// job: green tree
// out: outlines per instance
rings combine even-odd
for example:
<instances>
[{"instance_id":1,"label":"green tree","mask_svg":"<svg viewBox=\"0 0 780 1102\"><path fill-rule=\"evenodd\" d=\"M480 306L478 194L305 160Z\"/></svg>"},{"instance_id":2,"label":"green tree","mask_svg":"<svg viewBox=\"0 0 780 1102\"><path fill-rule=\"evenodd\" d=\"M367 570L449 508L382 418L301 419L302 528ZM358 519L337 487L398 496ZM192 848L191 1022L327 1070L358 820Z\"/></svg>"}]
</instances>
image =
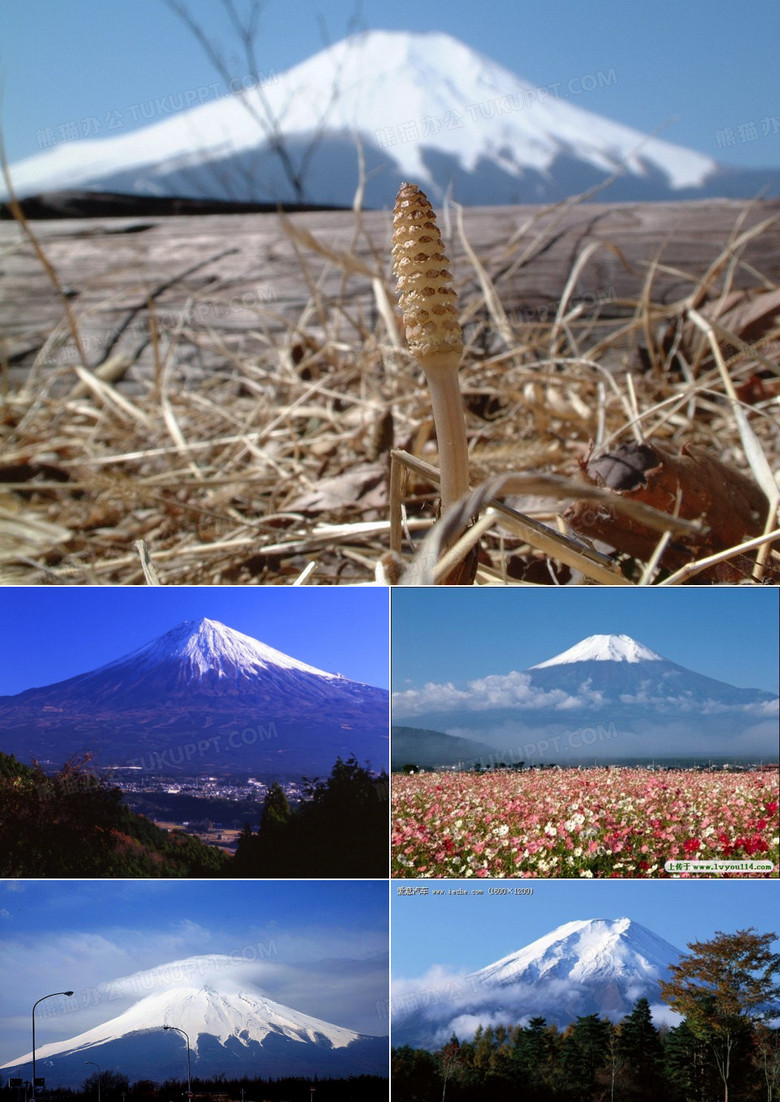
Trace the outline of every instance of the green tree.
<instances>
[{"instance_id":1,"label":"green tree","mask_svg":"<svg viewBox=\"0 0 780 1102\"><path fill-rule=\"evenodd\" d=\"M291 857L291 830L292 814L289 802L281 784L276 780L269 788L266 795L260 822L255 853L255 858L263 869L263 876L280 877L288 875Z\"/></svg>"},{"instance_id":2,"label":"green tree","mask_svg":"<svg viewBox=\"0 0 780 1102\"><path fill-rule=\"evenodd\" d=\"M543 1100L553 1097L553 1076L552 1071L556 1057L556 1048L559 1037L556 1027L548 1026L544 1017L537 1016L530 1019L526 1028L519 1028L515 1031L513 1063L515 1067L517 1081L527 1087L531 1098Z\"/></svg>"},{"instance_id":3,"label":"green tree","mask_svg":"<svg viewBox=\"0 0 780 1102\"><path fill-rule=\"evenodd\" d=\"M393 1087L393 1096L401 1102L430 1102L438 1097L439 1077L439 1067L433 1054L422 1049L414 1049L409 1046L401 1046L393 1050L391 1058L391 1076Z\"/></svg>"},{"instance_id":4,"label":"green tree","mask_svg":"<svg viewBox=\"0 0 780 1102\"><path fill-rule=\"evenodd\" d=\"M306 783L306 800L300 808L296 845L307 854L308 873L298 874L325 877L374 877L388 875L389 823L388 780L386 773L376 776L360 765L354 755L345 760L338 757L326 782L315 780Z\"/></svg>"},{"instance_id":5,"label":"green tree","mask_svg":"<svg viewBox=\"0 0 780 1102\"><path fill-rule=\"evenodd\" d=\"M389 821L388 784L386 773L377 777L359 765L355 757L345 760L338 758L327 780L305 780L305 801L292 811L280 785L271 786L266 798L259 831L254 835L246 827L241 835L230 874L235 876L334 877L374 877L388 875Z\"/></svg>"},{"instance_id":6,"label":"green tree","mask_svg":"<svg viewBox=\"0 0 780 1102\"><path fill-rule=\"evenodd\" d=\"M275 781L267 791L262 813L260 826L261 830L272 830L276 828L285 828L290 824L291 812L289 802L283 788L279 782Z\"/></svg>"},{"instance_id":7,"label":"green tree","mask_svg":"<svg viewBox=\"0 0 780 1102\"><path fill-rule=\"evenodd\" d=\"M577 1017L576 1022L566 1032L562 1054L561 1069L565 1077L565 1081L572 1097L579 1101L594 1097L597 1086L597 1073L608 1066L611 1033L613 1028L610 1022L595 1014Z\"/></svg>"},{"instance_id":8,"label":"green tree","mask_svg":"<svg viewBox=\"0 0 780 1102\"><path fill-rule=\"evenodd\" d=\"M619 1077L621 1098L628 1100L656 1099L663 1094L663 1048L658 1032L653 1024L649 1001L642 996L636 1003L630 1014L622 1020L616 1035L616 1071Z\"/></svg>"},{"instance_id":9,"label":"green tree","mask_svg":"<svg viewBox=\"0 0 780 1102\"><path fill-rule=\"evenodd\" d=\"M706 942L693 942L688 945L690 952L670 967L671 979L661 983L663 999L675 1010L682 1014L694 1035L706 1042L714 1060L722 1085L724 1102L728 1102L733 1073L744 1060L751 1047L756 1023L777 1014L780 987L776 978L780 972L780 955L770 949L777 936L773 933L759 934L751 927L732 934L717 931L714 938Z\"/></svg>"},{"instance_id":10,"label":"green tree","mask_svg":"<svg viewBox=\"0 0 780 1102\"><path fill-rule=\"evenodd\" d=\"M664 1065L665 1077L674 1102L703 1102L713 1097L719 1083L719 1077L713 1066L705 1041L696 1035L684 1019L679 1025L668 1030L664 1039Z\"/></svg>"}]
</instances>

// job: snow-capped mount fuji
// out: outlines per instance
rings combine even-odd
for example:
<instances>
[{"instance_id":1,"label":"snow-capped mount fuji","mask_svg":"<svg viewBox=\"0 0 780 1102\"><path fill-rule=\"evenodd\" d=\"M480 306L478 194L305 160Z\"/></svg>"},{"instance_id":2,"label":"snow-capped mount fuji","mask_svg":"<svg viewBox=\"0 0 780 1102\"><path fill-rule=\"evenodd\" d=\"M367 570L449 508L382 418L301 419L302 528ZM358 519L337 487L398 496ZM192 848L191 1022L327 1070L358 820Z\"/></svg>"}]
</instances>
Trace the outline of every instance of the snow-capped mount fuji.
<instances>
[{"instance_id":1,"label":"snow-capped mount fuji","mask_svg":"<svg viewBox=\"0 0 780 1102\"><path fill-rule=\"evenodd\" d=\"M58 697L66 696L71 706L107 702L116 707L136 707L141 697L164 692L188 697L204 694L228 696L247 690L256 690L261 683L267 691L291 692L298 703L309 702L315 706L322 703L336 682L347 680L299 661L217 621L205 618L182 622L158 638L129 654L94 670L43 689L28 690L17 698L49 692Z\"/></svg>"},{"instance_id":2,"label":"snow-capped mount fuji","mask_svg":"<svg viewBox=\"0 0 780 1102\"><path fill-rule=\"evenodd\" d=\"M626 917L615 919L577 920L564 924L525 947L471 974L469 980L478 987L502 987L558 979L564 979L587 985L616 983L632 989L634 984L646 985L668 977L668 966L679 958L679 951L642 925Z\"/></svg>"},{"instance_id":3,"label":"snow-capped mount fuji","mask_svg":"<svg viewBox=\"0 0 780 1102\"><path fill-rule=\"evenodd\" d=\"M388 692L314 667L211 619L185 621L131 654L64 681L0 698L0 720L4 729L0 749L28 761L33 758L59 765L69 757L90 751L97 766L145 763L146 767L194 772L272 771L292 775L329 770L337 757L355 756L379 770L387 764Z\"/></svg>"},{"instance_id":4,"label":"snow-capped mount fuji","mask_svg":"<svg viewBox=\"0 0 780 1102\"><path fill-rule=\"evenodd\" d=\"M479 1024L526 1024L533 1017L540 1016L562 1028L577 1017L596 1013L617 1022L631 1011L639 998L646 997L657 1016L669 1021L670 1011L661 1005L660 980L668 979L670 965L679 961L680 951L658 935L630 918L571 920L520 949L448 985L448 989L457 992L452 999L433 1000L406 1013L406 1000L402 1000L393 1022L393 1042L434 1048L455 1033L461 1040L472 1036Z\"/></svg>"},{"instance_id":5,"label":"snow-capped mount fuji","mask_svg":"<svg viewBox=\"0 0 780 1102\"><path fill-rule=\"evenodd\" d=\"M671 661L627 635L601 635L589 636L560 654L529 668L526 672L532 686L547 693L567 691L574 697L580 696L600 711L617 705L638 706L668 714L706 712L757 705L761 715L761 705L777 699L776 695L761 690L736 687L696 672Z\"/></svg>"},{"instance_id":6,"label":"snow-capped mount fuji","mask_svg":"<svg viewBox=\"0 0 780 1102\"><path fill-rule=\"evenodd\" d=\"M138 669L158 672L163 663L169 662L176 665L185 680L208 677L224 678L234 683L249 679L259 672L295 671L331 680L337 676L304 663L214 620L203 618L196 621L184 621L156 640L119 662L133 661ZM111 663L101 669L108 670L120 663Z\"/></svg>"},{"instance_id":7,"label":"snow-capped mount fuji","mask_svg":"<svg viewBox=\"0 0 780 1102\"><path fill-rule=\"evenodd\" d=\"M624 634L596 634L578 642L561 653L521 671L493 674L462 685L427 685L422 689L393 694L393 724L437 731L486 743L497 750L504 761L579 763L583 761L645 761L655 759L778 760L778 694L764 690L734 686L676 664L639 642Z\"/></svg>"},{"instance_id":8,"label":"snow-capped mount fuji","mask_svg":"<svg viewBox=\"0 0 780 1102\"><path fill-rule=\"evenodd\" d=\"M185 983L143 997L119 1015L66 1040L40 1045L36 1050L36 1074L45 1076L48 1085L78 1086L85 1080L85 1058L134 1079L181 1079L186 1071L185 1041L174 1029L182 1029L189 1037L192 1077L231 1076L387 1074L387 1039L368 1036L280 1004L247 985L222 977L207 984ZM31 1052L0 1067L0 1071L20 1067L23 1074L31 1075Z\"/></svg>"},{"instance_id":9,"label":"snow-capped mount fuji","mask_svg":"<svg viewBox=\"0 0 780 1102\"><path fill-rule=\"evenodd\" d=\"M296 170L310 157L304 180L306 202L350 206L358 183L358 140L366 162L365 204L370 207L390 207L400 183L411 178L439 202L448 190L459 203L477 205L557 201L602 182L623 169L607 195L614 201L719 196L749 197L778 190L778 173L725 169L708 156L647 135L588 111L581 81L537 87L448 34L372 30L341 40L283 73L265 73L261 88L224 94L192 107L181 92L150 105L158 121L126 133L113 129L94 138L68 141L11 165L11 176L20 197L73 188L134 194L265 202L301 200L257 119L267 102ZM589 75L589 80L608 82L615 74Z\"/></svg>"},{"instance_id":10,"label":"snow-capped mount fuji","mask_svg":"<svg viewBox=\"0 0 780 1102\"><path fill-rule=\"evenodd\" d=\"M534 665L530 669L540 669L556 665L587 661L611 661L635 663L645 661L663 661L662 657L642 644L638 643L629 636L622 635L596 635L590 636L558 655L546 661Z\"/></svg>"}]
</instances>

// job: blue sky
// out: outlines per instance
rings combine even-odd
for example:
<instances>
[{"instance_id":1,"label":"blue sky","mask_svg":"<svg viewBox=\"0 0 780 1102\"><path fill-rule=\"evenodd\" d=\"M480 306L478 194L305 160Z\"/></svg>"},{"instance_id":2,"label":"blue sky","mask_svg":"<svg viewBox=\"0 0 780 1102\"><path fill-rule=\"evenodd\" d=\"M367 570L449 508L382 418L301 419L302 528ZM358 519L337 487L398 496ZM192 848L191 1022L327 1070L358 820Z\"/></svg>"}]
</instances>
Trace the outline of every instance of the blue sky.
<instances>
[{"instance_id":1,"label":"blue sky","mask_svg":"<svg viewBox=\"0 0 780 1102\"><path fill-rule=\"evenodd\" d=\"M762 121L780 118L777 43L780 38L780 8L774 0L755 0L741 8L726 0L659 0L651 5L602 0L589 4L566 0L517 4L512 0L422 5L415 0L373 1L267 0L260 20L259 68L265 76L282 72L354 29L446 30L536 85L596 82L592 90L577 97L578 105L648 133L662 126L664 138L737 166L777 166L780 162L780 133ZM186 30L160 0L106 4L104 0L4 0L0 8L0 75L2 79L2 126L10 162L42 151L38 132L95 117L104 128L110 114L116 134L144 124L143 110L156 99L211 85L218 77ZM212 0L189 0L189 8L243 76L246 68L220 5ZM599 88L598 74L615 74Z\"/></svg>"},{"instance_id":2,"label":"blue sky","mask_svg":"<svg viewBox=\"0 0 780 1102\"><path fill-rule=\"evenodd\" d=\"M429 896L398 896L395 884L391 905L391 946L393 979L422 977L434 964L449 970L473 970L491 963L519 949L566 922L581 919L630 917L683 951L691 941L710 939L716 931L731 932L753 926L760 932L780 932L777 914L777 891L770 881L743 882L708 880L649 881L533 881L533 896L488 896L489 880L476 885L471 881L426 881L404 881L404 886L423 885L429 889ZM483 890L484 896L432 896L432 888ZM499 887L513 889L516 882L499 881Z\"/></svg>"},{"instance_id":3,"label":"blue sky","mask_svg":"<svg viewBox=\"0 0 780 1102\"><path fill-rule=\"evenodd\" d=\"M386 1035L388 927L388 884L381 881L230 881L218 883L195 881L0 881L0 1065L24 1054L30 1049L29 1021L31 1004L47 993L74 989L72 999L51 1002L51 1012L38 1022L41 1043L69 1038L124 1011L139 995L123 994L116 980L150 969L160 989L188 973L164 966L208 953L224 958L189 974L203 976L202 982L217 982L222 974L259 986L268 997L327 1021L373 1035ZM146 982L141 995L153 993ZM140 989L129 983L126 992Z\"/></svg>"},{"instance_id":4,"label":"blue sky","mask_svg":"<svg viewBox=\"0 0 780 1102\"><path fill-rule=\"evenodd\" d=\"M148 643L183 620L210 617L308 664L379 688L389 687L388 590L371 587L219 587L0 587L0 620L5 628L0 634L0 695L8 695L84 673Z\"/></svg>"},{"instance_id":5,"label":"blue sky","mask_svg":"<svg viewBox=\"0 0 780 1102\"><path fill-rule=\"evenodd\" d=\"M778 613L780 597L776 588L748 587L628 587L442 588L392 590L392 678L394 691L422 687L425 683L463 682L491 674L519 671L551 658L591 634L627 634L673 662L733 685L778 692Z\"/></svg>"}]
</instances>

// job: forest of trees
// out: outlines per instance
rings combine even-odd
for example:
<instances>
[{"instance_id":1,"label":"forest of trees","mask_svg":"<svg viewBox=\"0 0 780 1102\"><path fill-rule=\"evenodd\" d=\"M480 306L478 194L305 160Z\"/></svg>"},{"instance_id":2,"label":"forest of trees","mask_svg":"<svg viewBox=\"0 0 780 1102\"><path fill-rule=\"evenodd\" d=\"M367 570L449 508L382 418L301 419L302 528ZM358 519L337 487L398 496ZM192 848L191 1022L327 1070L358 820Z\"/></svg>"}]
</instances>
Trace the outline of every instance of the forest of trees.
<instances>
[{"instance_id":1,"label":"forest of trees","mask_svg":"<svg viewBox=\"0 0 780 1102\"><path fill-rule=\"evenodd\" d=\"M360 1102L386 1102L388 1095L388 1078L374 1075L359 1075L340 1078L298 1077L228 1079L225 1075L206 1080L195 1077L192 1082L194 1102L206 1102L209 1098L221 1101L243 1099L247 1102L312 1102ZM187 1102L187 1081L169 1080L161 1084L148 1080L140 1080L130 1084L127 1076L104 1070L100 1074L101 1102ZM45 1090L45 1102L96 1102L98 1073L85 1077L82 1088ZM0 1102L23 1102L23 1088L7 1087L8 1080L0 1078Z\"/></svg>"},{"instance_id":2,"label":"forest of trees","mask_svg":"<svg viewBox=\"0 0 780 1102\"><path fill-rule=\"evenodd\" d=\"M526 1027L507 1025L479 1027L472 1041L460 1041L455 1037L435 1052L405 1046L393 1049L391 1071L393 1102L517 1102L624 1102L715 1102L724 1098L724 1088L710 1044L684 1021L675 1028L654 1027L646 998L638 1001L631 1013L616 1025L597 1015L581 1017L561 1031L541 1018L532 1018ZM772 1102L780 1097L780 1031L760 1025L747 1029L733 1051L729 1095L740 1102Z\"/></svg>"},{"instance_id":3,"label":"forest of trees","mask_svg":"<svg viewBox=\"0 0 780 1102\"><path fill-rule=\"evenodd\" d=\"M389 816L387 775L376 777L360 766L354 757L336 762L328 779L307 781L304 801L292 810L280 784L270 786L257 834L246 825L234 857L182 831L165 831L126 806L120 789L89 771L86 762L70 762L52 777L37 766L29 767L0 752L0 875L14 877L380 877L388 875Z\"/></svg>"},{"instance_id":4,"label":"forest of trees","mask_svg":"<svg viewBox=\"0 0 780 1102\"><path fill-rule=\"evenodd\" d=\"M771 951L776 933L757 933L753 927L733 933L718 932L709 942L692 942L661 984L661 995L668 1006L682 1016L678 1026L656 1028L648 1000L642 997L618 1024L596 1014L578 1017L562 1030L538 1016L523 1025L514 1024L478 1026L472 1040L460 1040L454 1035L435 1052L404 1046L393 1050L391 1073L394 1102L512 1102L519 1097L528 1102L775 1102L780 1098L780 954Z\"/></svg>"},{"instance_id":5,"label":"forest of trees","mask_svg":"<svg viewBox=\"0 0 780 1102\"><path fill-rule=\"evenodd\" d=\"M374 776L360 766L354 756L344 761L338 758L328 779L308 781L304 789L306 799L293 811L280 784L275 784L268 790L257 834L245 827L232 866L232 875L238 877L383 877L388 875L389 817L387 774Z\"/></svg>"},{"instance_id":6,"label":"forest of trees","mask_svg":"<svg viewBox=\"0 0 780 1102\"><path fill-rule=\"evenodd\" d=\"M83 762L68 762L55 776L49 776L38 766L27 766L0 752L0 875L12 877L209 877L225 875L230 858L220 850L182 832L166 832L144 817L134 814L124 805L121 790L94 775Z\"/></svg>"}]
</instances>

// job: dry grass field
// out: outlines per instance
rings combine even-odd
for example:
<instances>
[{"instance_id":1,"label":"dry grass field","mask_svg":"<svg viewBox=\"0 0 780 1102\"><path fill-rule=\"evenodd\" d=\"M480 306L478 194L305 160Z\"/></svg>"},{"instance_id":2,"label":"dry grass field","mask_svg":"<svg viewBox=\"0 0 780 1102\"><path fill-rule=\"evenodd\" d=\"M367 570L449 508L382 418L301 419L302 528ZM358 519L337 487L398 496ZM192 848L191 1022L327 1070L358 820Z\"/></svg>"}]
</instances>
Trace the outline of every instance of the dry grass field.
<instances>
[{"instance_id":1,"label":"dry grass field","mask_svg":"<svg viewBox=\"0 0 780 1102\"><path fill-rule=\"evenodd\" d=\"M435 525L437 455L426 382L405 347L390 269L390 212L305 213L0 222L0 331L1 337L0 582L7 584L334 584L438 580L430 545L420 546ZM593 205L574 201L551 208L446 209L438 214L457 285L465 351L460 371L471 462L471 486L484 489L466 515L481 512L476 584L776 582L777 472L780 468L778 338L780 307L780 202ZM602 501L580 506L588 457L644 442L673 466L684 447L692 458L668 500L601 487ZM747 498L749 521L730 522ZM626 520L624 503L630 496L640 511ZM646 512L648 505L666 512L668 525Z\"/></svg>"}]
</instances>

